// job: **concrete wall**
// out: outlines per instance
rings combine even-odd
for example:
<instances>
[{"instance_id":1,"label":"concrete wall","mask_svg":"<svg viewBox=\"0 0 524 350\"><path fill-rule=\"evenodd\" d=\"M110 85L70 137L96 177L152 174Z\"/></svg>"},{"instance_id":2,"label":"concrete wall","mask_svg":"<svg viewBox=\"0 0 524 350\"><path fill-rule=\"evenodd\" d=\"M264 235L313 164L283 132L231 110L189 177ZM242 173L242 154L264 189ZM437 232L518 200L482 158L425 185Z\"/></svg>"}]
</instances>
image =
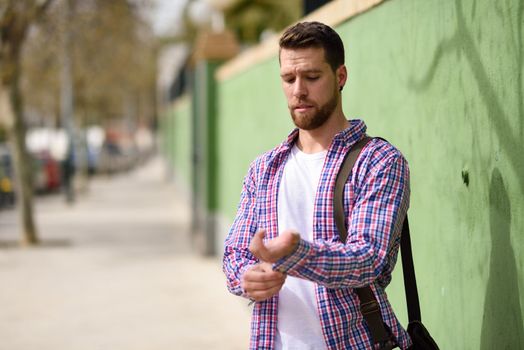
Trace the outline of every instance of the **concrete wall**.
<instances>
[{"instance_id":1,"label":"concrete wall","mask_svg":"<svg viewBox=\"0 0 524 350\"><path fill-rule=\"evenodd\" d=\"M410 213L415 264L420 292L423 319L443 349L524 349L524 184L523 25L524 1L432 1L389 0L360 15L336 25L346 45L349 81L344 92L344 108L347 116L363 118L368 125L370 134L383 136L399 147L409 160L412 177L412 197ZM255 156L284 139L291 125L279 82L277 57L275 52L253 66L221 77L218 92L218 210L231 220L235 212L243 178L250 162ZM401 318L406 319L401 273L398 268L389 294Z\"/></svg>"}]
</instances>

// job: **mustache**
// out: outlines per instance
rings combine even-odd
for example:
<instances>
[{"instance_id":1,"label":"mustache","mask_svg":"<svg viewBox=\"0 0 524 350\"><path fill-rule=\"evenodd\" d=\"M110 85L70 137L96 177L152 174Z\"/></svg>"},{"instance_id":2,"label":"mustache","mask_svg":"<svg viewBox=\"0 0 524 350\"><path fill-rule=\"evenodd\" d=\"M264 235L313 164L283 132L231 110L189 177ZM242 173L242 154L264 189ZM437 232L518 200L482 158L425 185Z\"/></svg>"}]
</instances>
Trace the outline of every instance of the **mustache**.
<instances>
[{"instance_id":1,"label":"mustache","mask_svg":"<svg viewBox=\"0 0 524 350\"><path fill-rule=\"evenodd\" d=\"M289 108L293 109L301 107L315 107L316 105L316 104L310 101L300 101L298 102L292 103L288 105L289 107Z\"/></svg>"}]
</instances>

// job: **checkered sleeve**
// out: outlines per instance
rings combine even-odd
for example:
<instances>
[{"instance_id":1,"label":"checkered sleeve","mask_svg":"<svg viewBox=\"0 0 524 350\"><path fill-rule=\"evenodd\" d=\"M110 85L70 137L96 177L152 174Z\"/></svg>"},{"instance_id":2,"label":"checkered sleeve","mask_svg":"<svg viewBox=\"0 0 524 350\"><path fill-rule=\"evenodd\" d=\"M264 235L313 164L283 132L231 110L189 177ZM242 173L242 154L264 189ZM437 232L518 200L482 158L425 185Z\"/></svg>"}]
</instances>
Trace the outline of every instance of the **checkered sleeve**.
<instances>
[{"instance_id":1,"label":"checkered sleeve","mask_svg":"<svg viewBox=\"0 0 524 350\"><path fill-rule=\"evenodd\" d=\"M331 288L361 287L369 284L382 274L386 266L391 270L392 256L396 257L401 225L406 213L409 200L409 172L407 164L401 154L397 152L386 152L377 159L369 159L367 164L360 164L359 169L368 169L363 176L354 177L359 183L356 187L354 205L349 219L347 244L336 241L325 241L317 240L313 242L301 240L296 250L290 255L281 259L274 264L274 268L289 275L306 279ZM333 215L332 209L324 209L323 215Z\"/></svg>"},{"instance_id":2,"label":"checkered sleeve","mask_svg":"<svg viewBox=\"0 0 524 350\"><path fill-rule=\"evenodd\" d=\"M246 270L257 263L256 259L248 250L251 238L256 231L257 227L256 222L256 198L255 193L256 187L255 178L256 160L251 165L247 174L244 179L240 200L237 210L237 214L224 243L223 270L226 276L227 286L230 292L236 295L247 297L241 286L241 276Z\"/></svg>"}]
</instances>

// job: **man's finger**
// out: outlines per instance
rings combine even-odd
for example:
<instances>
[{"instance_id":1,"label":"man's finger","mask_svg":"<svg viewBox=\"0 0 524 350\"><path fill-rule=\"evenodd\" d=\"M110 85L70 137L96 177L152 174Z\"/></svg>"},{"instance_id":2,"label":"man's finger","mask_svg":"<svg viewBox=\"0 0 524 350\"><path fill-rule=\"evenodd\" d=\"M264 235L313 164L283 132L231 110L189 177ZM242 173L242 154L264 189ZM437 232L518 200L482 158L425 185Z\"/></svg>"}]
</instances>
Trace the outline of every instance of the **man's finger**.
<instances>
[{"instance_id":1,"label":"man's finger","mask_svg":"<svg viewBox=\"0 0 524 350\"><path fill-rule=\"evenodd\" d=\"M285 279L285 275L280 272L272 270L271 264L264 264L266 265L259 264L248 270L243 274L243 279L247 281L262 282L277 281Z\"/></svg>"},{"instance_id":2,"label":"man's finger","mask_svg":"<svg viewBox=\"0 0 524 350\"><path fill-rule=\"evenodd\" d=\"M244 272L241 282L242 287L249 297L254 299L253 294L255 293L257 296L256 300L264 300L282 288L286 278L285 274L273 270L271 264L263 262L253 266Z\"/></svg>"},{"instance_id":3,"label":"man's finger","mask_svg":"<svg viewBox=\"0 0 524 350\"><path fill-rule=\"evenodd\" d=\"M268 282L281 280L285 278L283 274L280 272L275 271L269 272L263 272L253 271L251 272L246 272L243 277L244 280L252 282Z\"/></svg>"},{"instance_id":4,"label":"man's finger","mask_svg":"<svg viewBox=\"0 0 524 350\"><path fill-rule=\"evenodd\" d=\"M258 301L262 301L266 300L275 295L279 292L282 286L280 285L264 291L255 291L251 293L249 293L249 297L258 302Z\"/></svg>"},{"instance_id":5,"label":"man's finger","mask_svg":"<svg viewBox=\"0 0 524 350\"><path fill-rule=\"evenodd\" d=\"M249 248L250 252L256 257L260 260L266 261L265 257L267 256L267 250L264 244L263 238L264 238L266 234L266 230L260 230L255 233L255 234L252 239Z\"/></svg>"},{"instance_id":6,"label":"man's finger","mask_svg":"<svg viewBox=\"0 0 524 350\"><path fill-rule=\"evenodd\" d=\"M256 291L262 291L269 290L275 288L279 288L284 284L285 280L277 280L279 281L274 280L276 281L266 282L252 282L244 281L242 284L243 289L250 293Z\"/></svg>"},{"instance_id":7,"label":"man's finger","mask_svg":"<svg viewBox=\"0 0 524 350\"><path fill-rule=\"evenodd\" d=\"M248 275L243 276L242 280L245 284L260 285L271 285L281 283L285 282L286 276L282 274L279 274L281 275L275 274L268 276L252 275L246 274Z\"/></svg>"}]
</instances>

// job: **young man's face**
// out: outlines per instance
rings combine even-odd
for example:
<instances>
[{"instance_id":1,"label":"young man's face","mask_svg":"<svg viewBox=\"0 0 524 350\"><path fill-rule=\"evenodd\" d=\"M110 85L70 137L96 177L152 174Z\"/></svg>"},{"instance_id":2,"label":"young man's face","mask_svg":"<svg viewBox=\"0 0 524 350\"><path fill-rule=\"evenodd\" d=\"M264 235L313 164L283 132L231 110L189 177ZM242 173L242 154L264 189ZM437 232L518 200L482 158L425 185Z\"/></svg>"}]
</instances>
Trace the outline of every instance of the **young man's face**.
<instances>
[{"instance_id":1,"label":"young man's face","mask_svg":"<svg viewBox=\"0 0 524 350\"><path fill-rule=\"evenodd\" d=\"M338 106L340 93L339 88L344 85L346 78L345 66L340 66L335 73L325 59L324 49L311 47L300 49L282 49L280 53L280 72L282 85L293 121L298 128L305 130L313 130L323 125L330 117Z\"/></svg>"}]
</instances>

